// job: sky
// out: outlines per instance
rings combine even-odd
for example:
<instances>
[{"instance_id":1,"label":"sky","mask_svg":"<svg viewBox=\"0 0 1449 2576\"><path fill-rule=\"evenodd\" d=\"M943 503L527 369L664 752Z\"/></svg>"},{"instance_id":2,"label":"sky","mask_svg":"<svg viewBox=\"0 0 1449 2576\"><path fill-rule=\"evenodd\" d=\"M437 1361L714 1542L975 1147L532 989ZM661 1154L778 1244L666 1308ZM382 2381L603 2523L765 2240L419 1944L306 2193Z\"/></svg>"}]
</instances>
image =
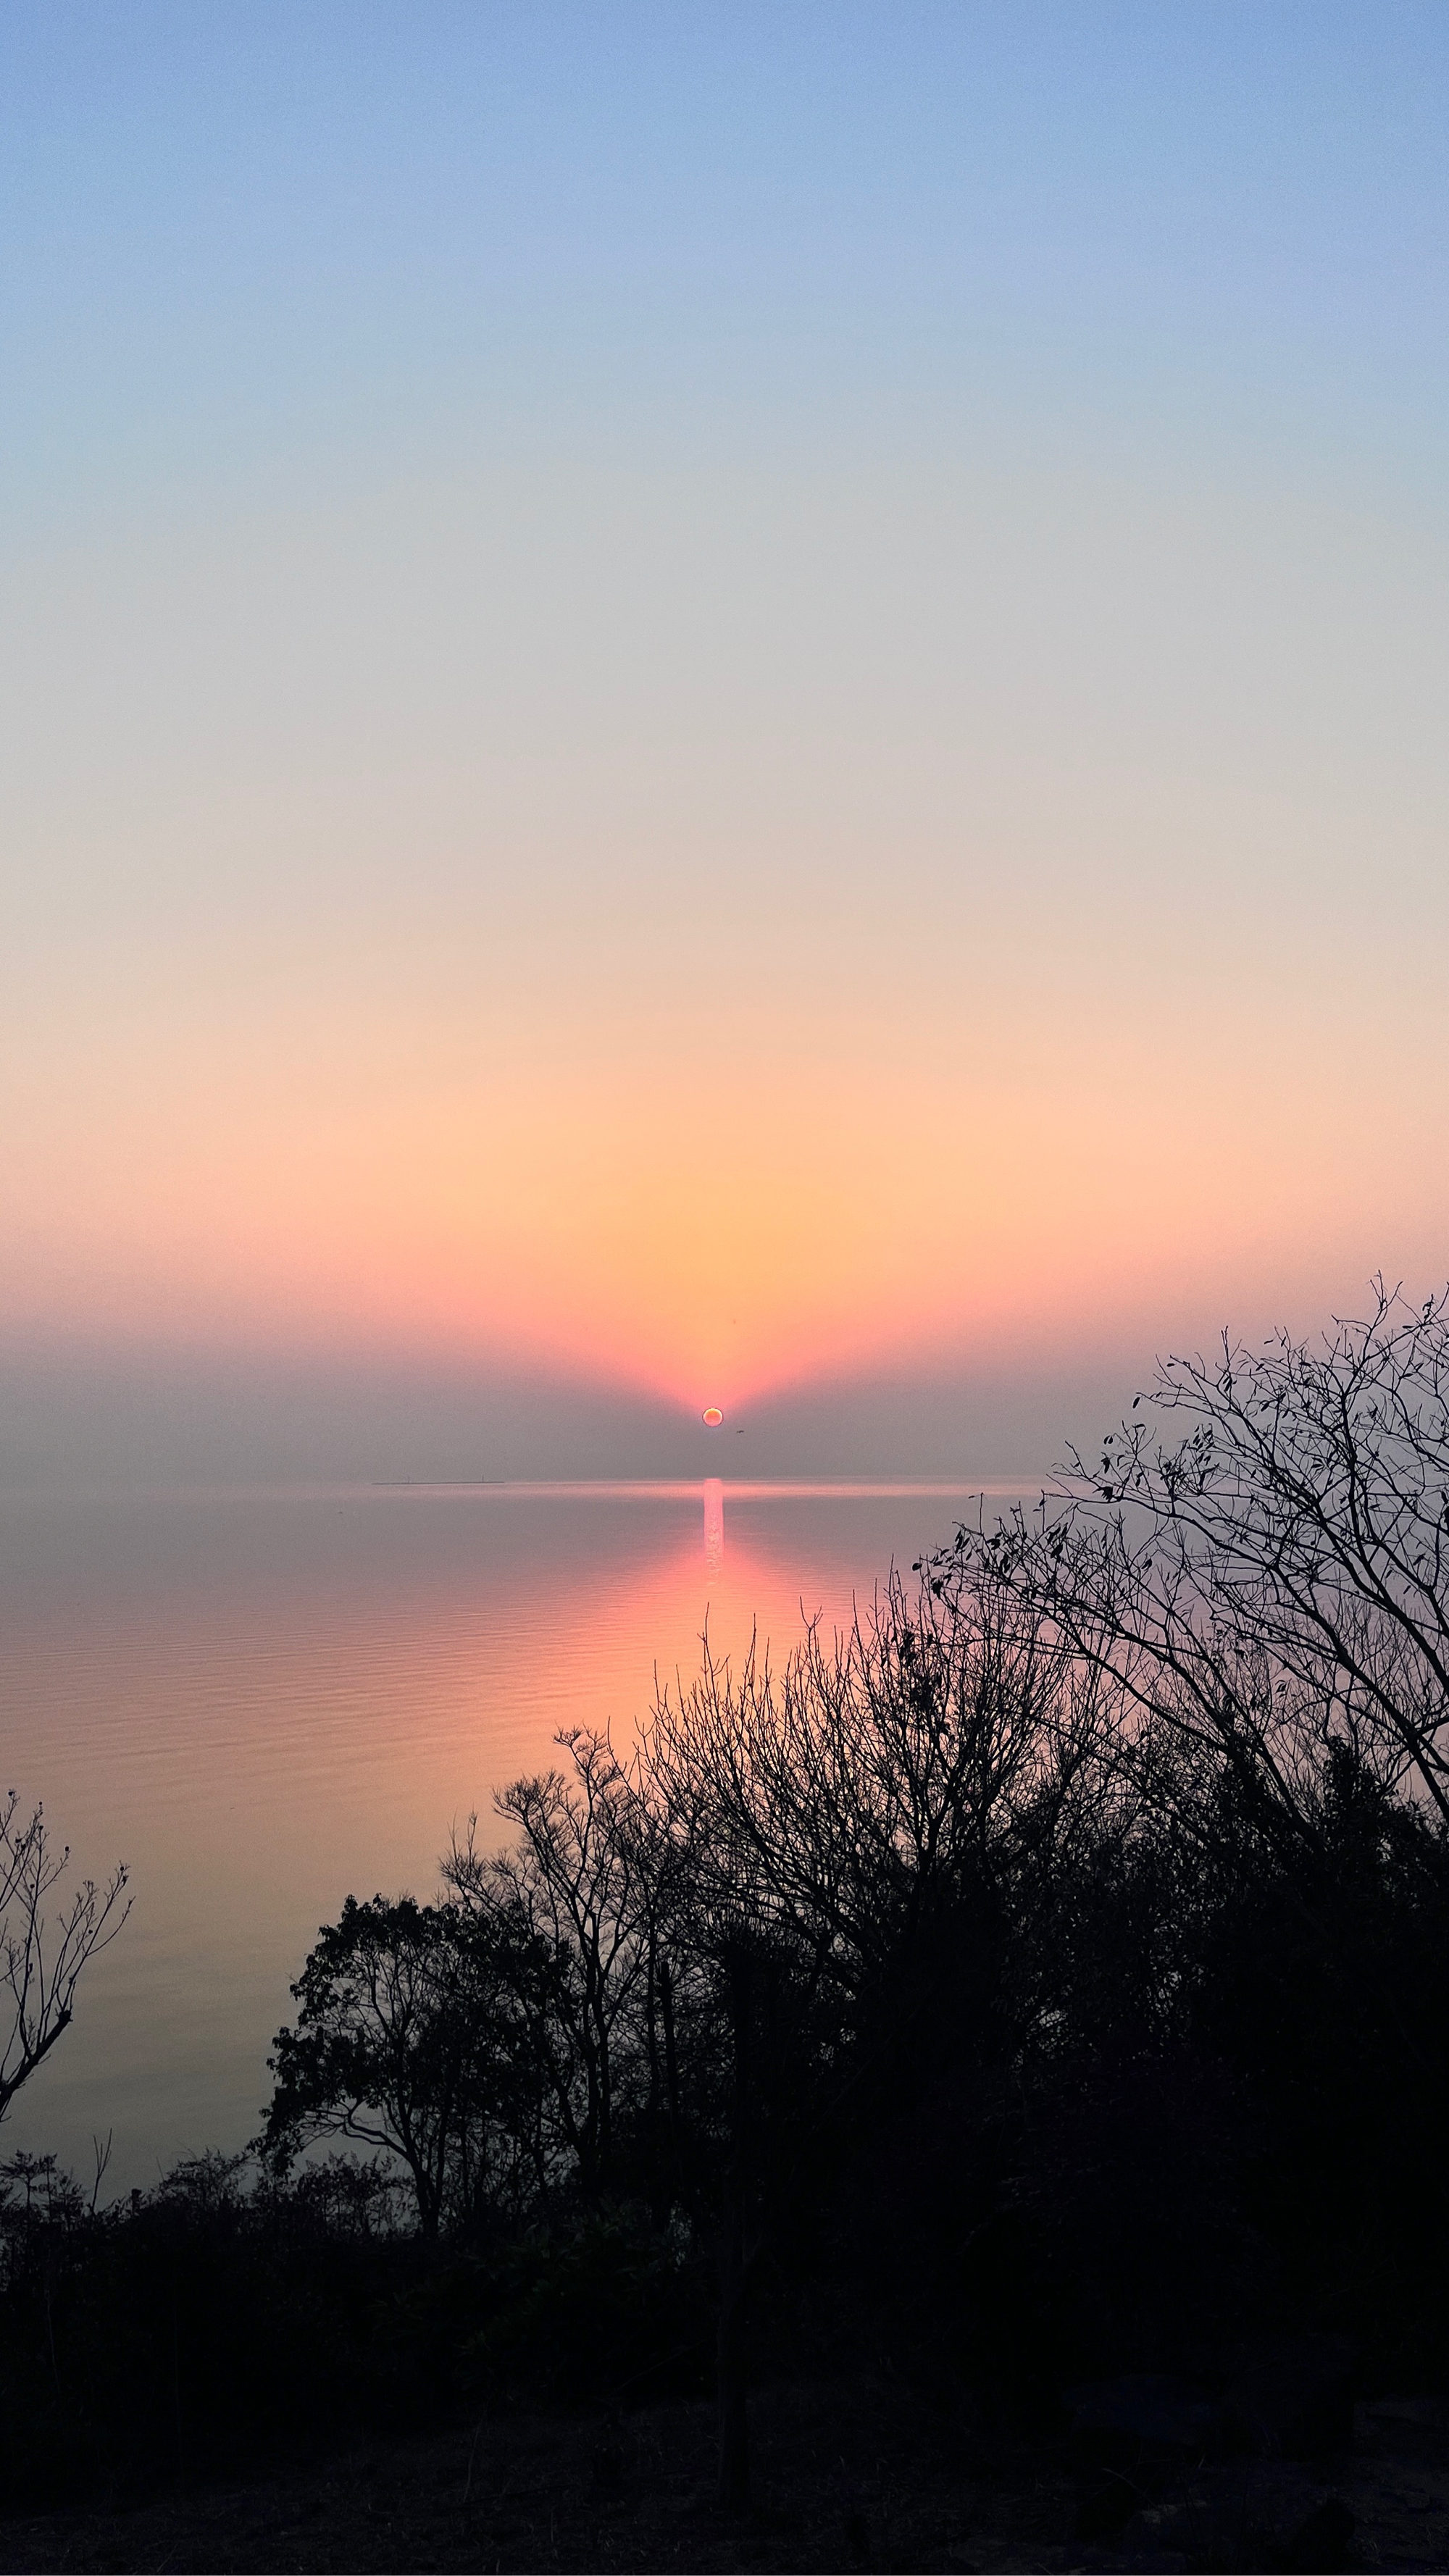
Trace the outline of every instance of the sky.
<instances>
[{"instance_id":1,"label":"sky","mask_svg":"<svg viewBox=\"0 0 1449 2576\"><path fill-rule=\"evenodd\" d=\"M1358 1311L1377 1269L1425 1291L1449 1272L1444 1080L1448 15L1436 3L697 5L8 0L0 25L0 510L4 538L0 899L0 1478L1034 1471L1118 1409L1165 1349Z\"/></svg>"}]
</instances>

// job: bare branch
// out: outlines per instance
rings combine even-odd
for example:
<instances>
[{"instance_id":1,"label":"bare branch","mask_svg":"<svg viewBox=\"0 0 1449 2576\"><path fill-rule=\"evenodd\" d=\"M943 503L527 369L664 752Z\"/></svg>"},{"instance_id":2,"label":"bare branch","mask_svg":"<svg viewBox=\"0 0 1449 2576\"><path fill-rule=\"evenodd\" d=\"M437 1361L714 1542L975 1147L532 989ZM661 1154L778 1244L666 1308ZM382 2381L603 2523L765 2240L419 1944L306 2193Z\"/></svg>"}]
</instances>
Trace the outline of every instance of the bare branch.
<instances>
[{"instance_id":1,"label":"bare branch","mask_svg":"<svg viewBox=\"0 0 1449 2576\"><path fill-rule=\"evenodd\" d=\"M48 1905L69 1867L69 1849L52 1847L41 1805L22 1824L16 1792L10 1791L0 1810L0 1974L11 1998L8 2016L0 2016L0 2118L72 2021L76 1990L88 1965L116 1936L130 1911L126 1868L120 1865L103 1888L87 1878L53 1912Z\"/></svg>"}]
</instances>

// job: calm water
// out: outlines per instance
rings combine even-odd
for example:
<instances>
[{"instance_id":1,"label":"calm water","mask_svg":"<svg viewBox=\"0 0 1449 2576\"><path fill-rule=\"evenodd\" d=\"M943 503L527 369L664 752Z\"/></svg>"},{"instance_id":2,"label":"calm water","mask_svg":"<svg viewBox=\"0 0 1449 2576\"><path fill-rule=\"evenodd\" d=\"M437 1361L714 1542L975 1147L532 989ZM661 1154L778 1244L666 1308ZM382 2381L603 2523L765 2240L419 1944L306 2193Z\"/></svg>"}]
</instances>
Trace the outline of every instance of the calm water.
<instances>
[{"instance_id":1,"label":"calm water","mask_svg":"<svg viewBox=\"0 0 1449 2576\"><path fill-rule=\"evenodd\" d=\"M968 1487L708 1485L368 1489L0 1504L0 1770L28 1802L39 1796L84 1871L99 1878L121 1857L133 1870L132 1920L82 1988L77 2022L16 2104L0 2145L55 2150L88 2169L92 2133L115 2129L110 2184L144 2183L186 2151L239 2145L255 2131L267 2087L265 2057L307 1947L348 1892L431 1892L450 1829L518 1773L544 1765L559 1727L610 1720L625 1730L650 1701L653 1672L693 1671L706 1618L715 1647L738 1652L756 1622L778 1652L799 1633L802 1607L837 1622L888 1567L951 1535Z\"/></svg>"}]
</instances>

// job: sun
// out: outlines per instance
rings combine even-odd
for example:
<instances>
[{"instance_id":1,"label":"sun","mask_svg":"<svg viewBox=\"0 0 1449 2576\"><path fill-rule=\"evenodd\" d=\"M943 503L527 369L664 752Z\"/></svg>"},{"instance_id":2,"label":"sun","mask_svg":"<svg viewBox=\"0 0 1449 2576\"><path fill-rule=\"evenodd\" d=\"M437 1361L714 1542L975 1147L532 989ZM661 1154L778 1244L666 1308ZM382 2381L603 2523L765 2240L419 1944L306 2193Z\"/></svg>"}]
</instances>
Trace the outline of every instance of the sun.
<instances>
[{"instance_id":1,"label":"sun","mask_svg":"<svg viewBox=\"0 0 1449 2576\"><path fill-rule=\"evenodd\" d=\"M713 1429L718 1428L723 1420L722 1411L716 1406L711 1405L705 1409L702 1415L702 1420L706 1427Z\"/></svg>"}]
</instances>

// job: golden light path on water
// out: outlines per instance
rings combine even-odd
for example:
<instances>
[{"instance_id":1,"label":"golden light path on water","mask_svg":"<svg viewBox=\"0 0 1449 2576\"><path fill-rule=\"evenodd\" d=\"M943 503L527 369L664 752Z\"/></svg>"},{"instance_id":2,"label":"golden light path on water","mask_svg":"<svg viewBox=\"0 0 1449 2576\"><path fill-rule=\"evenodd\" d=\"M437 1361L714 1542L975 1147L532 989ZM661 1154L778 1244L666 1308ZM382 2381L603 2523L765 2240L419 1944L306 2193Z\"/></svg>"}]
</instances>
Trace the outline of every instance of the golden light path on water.
<instances>
[{"instance_id":1,"label":"golden light path on water","mask_svg":"<svg viewBox=\"0 0 1449 2576\"><path fill-rule=\"evenodd\" d=\"M82 1992L76 2023L6 2123L10 2144L88 2164L91 2132L115 2128L114 2183L145 2183L182 2152L240 2145L255 2130L266 2087L265 2057L308 1946L348 1893L431 1891L447 1836L513 1776L548 1765L561 1727L611 1724L625 1739L661 1681L694 1672L706 1623L715 1653L738 1656L756 1626L778 1659L811 1614L839 1624L887 1569L948 1538L974 1489L964 1483L834 1485L739 1483L718 1478L686 1483L372 1488L0 1503L0 1617L7 1643L0 1697L2 1776L46 1809L85 1872L131 1864L135 1913Z\"/></svg>"}]
</instances>

